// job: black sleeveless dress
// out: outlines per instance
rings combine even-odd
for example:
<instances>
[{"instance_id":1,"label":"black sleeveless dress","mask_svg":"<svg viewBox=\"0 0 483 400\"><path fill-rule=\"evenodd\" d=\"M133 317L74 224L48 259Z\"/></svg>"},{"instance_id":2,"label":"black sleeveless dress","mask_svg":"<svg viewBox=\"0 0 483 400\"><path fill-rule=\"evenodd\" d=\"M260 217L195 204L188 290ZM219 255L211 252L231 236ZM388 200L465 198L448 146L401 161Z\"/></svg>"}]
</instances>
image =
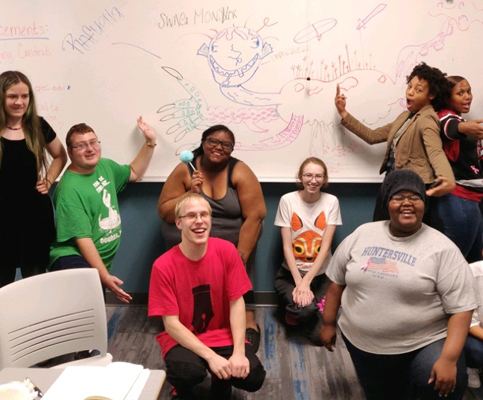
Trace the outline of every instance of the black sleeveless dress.
<instances>
[{"instance_id":1,"label":"black sleeveless dress","mask_svg":"<svg viewBox=\"0 0 483 400\"><path fill-rule=\"evenodd\" d=\"M0 275L7 269L14 269L18 267L43 266L48 263L50 246L55 234L53 211L52 204L49 196L40 194L35 188L37 181L37 173L35 155L27 148L26 139L16 141L6 139L2 137L1 142L3 153L0 169ZM57 135L44 119L40 118L42 131L46 143L52 142Z\"/></svg>"}]
</instances>

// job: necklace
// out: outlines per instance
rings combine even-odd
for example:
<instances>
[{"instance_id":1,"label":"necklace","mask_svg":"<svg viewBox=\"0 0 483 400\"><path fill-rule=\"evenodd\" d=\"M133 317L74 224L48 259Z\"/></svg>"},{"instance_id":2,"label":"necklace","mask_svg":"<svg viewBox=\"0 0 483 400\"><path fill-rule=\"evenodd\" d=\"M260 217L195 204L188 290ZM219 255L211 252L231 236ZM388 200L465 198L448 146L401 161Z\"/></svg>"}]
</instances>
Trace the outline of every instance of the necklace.
<instances>
[{"instance_id":1,"label":"necklace","mask_svg":"<svg viewBox=\"0 0 483 400\"><path fill-rule=\"evenodd\" d=\"M6 125L7 128L14 131L22 129L23 125L24 124L20 124L20 126L18 127L12 127L8 125Z\"/></svg>"}]
</instances>

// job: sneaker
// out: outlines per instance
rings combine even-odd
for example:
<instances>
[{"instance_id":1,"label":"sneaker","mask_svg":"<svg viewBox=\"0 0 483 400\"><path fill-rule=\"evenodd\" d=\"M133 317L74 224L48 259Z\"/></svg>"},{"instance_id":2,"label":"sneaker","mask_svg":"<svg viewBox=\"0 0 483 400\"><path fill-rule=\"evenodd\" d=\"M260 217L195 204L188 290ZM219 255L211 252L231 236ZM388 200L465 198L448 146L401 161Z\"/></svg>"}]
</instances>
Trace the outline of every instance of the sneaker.
<instances>
[{"instance_id":1,"label":"sneaker","mask_svg":"<svg viewBox=\"0 0 483 400\"><path fill-rule=\"evenodd\" d=\"M474 368L467 368L468 378L468 387L471 388L476 389L480 387L481 383L479 374L479 370Z\"/></svg>"},{"instance_id":2,"label":"sneaker","mask_svg":"<svg viewBox=\"0 0 483 400\"><path fill-rule=\"evenodd\" d=\"M181 398L176 389L173 385L171 388L170 394L171 398L171 399L175 400L176 398L176 400L181 399Z\"/></svg>"},{"instance_id":3,"label":"sneaker","mask_svg":"<svg viewBox=\"0 0 483 400\"><path fill-rule=\"evenodd\" d=\"M260 343L260 328L257 323L257 327L258 331L252 328L247 328L246 331L246 335L245 337L248 342L253 346L253 349L255 353L258 351Z\"/></svg>"},{"instance_id":4,"label":"sneaker","mask_svg":"<svg viewBox=\"0 0 483 400\"><path fill-rule=\"evenodd\" d=\"M173 385L171 388L170 395L171 396L170 398L174 400L192 400L196 398L191 390L189 390L186 392L180 393Z\"/></svg>"}]
</instances>

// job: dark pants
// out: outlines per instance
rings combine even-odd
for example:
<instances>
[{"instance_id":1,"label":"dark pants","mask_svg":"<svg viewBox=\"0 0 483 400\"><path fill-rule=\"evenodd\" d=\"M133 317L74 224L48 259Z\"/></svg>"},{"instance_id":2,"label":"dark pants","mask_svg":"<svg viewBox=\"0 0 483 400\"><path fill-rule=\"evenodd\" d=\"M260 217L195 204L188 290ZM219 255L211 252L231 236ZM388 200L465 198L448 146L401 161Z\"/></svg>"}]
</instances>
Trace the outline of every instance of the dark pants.
<instances>
[{"instance_id":1,"label":"dark pants","mask_svg":"<svg viewBox=\"0 0 483 400\"><path fill-rule=\"evenodd\" d=\"M176 388L177 392L181 395L192 390L197 385L203 382L209 369L208 363L193 352L179 345L175 345L165 356L165 360L167 371L167 380ZM251 348L251 345L245 344L245 354L250 364L250 371L248 376L244 379L233 377L226 381L219 381L220 384L228 383L237 388L250 392L254 392L260 389L264 381L266 373L260 361ZM233 346L220 347L212 348L217 354L227 359L229 359L233 352Z\"/></svg>"},{"instance_id":2,"label":"dark pants","mask_svg":"<svg viewBox=\"0 0 483 400\"><path fill-rule=\"evenodd\" d=\"M403 400L411 398L415 394L419 400L441 399L438 391L434 390L434 383L428 384L433 365L437 361L441 354L445 338L417 350L408 353L393 355L381 355L364 352L354 346L343 336L367 400ZM464 354L462 353L457 362L457 379L455 391L449 394L445 399L452 400L462 400L467 387L468 379Z\"/></svg>"},{"instance_id":3,"label":"dark pants","mask_svg":"<svg viewBox=\"0 0 483 400\"><path fill-rule=\"evenodd\" d=\"M51 268L51 271L57 271L70 269L85 268L89 268L91 267L83 257L76 255L67 256L59 257L54 263Z\"/></svg>"},{"instance_id":4,"label":"dark pants","mask_svg":"<svg viewBox=\"0 0 483 400\"><path fill-rule=\"evenodd\" d=\"M471 368L483 368L483 341L469 334L467 337L464 348L464 350L467 366Z\"/></svg>"},{"instance_id":5,"label":"dark pants","mask_svg":"<svg viewBox=\"0 0 483 400\"><path fill-rule=\"evenodd\" d=\"M319 303L325 294L329 283L328 279L325 274L317 276L313 279L310 288L315 296L311 304L305 307L301 307L294 303L292 293L295 287L295 284L291 272L287 269L283 267L279 269L275 281L274 286L281 306L285 308L286 312L291 314L291 315L298 323L303 324L316 317L319 310L317 303Z\"/></svg>"},{"instance_id":6,"label":"dark pants","mask_svg":"<svg viewBox=\"0 0 483 400\"><path fill-rule=\"evenodd\" d=\"M0 288L15 281L16 271L16 267L5 267L0 268ZM27 278L32 276L41 274L46 272L45 264L41 266L31 265L25 265L20 267L22 276L23 278Z\"/></svg>"}]
</instances>

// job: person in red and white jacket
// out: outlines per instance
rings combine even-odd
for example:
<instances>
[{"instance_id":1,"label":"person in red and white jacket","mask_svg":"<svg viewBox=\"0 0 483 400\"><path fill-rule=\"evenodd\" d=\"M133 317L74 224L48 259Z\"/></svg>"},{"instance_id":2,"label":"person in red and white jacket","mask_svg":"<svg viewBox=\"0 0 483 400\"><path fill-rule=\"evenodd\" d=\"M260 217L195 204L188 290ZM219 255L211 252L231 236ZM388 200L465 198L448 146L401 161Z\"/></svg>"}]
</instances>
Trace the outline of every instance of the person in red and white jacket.
<instances>
[{"instance_id":1,"label":"person in red and white jacket","mask_svg":"<svg viewBox=\"0 0 483 400\"><path fill-rule=\"evenodd\" d=\"M452 192L438 199L436 207L438 216L441 220L443 233L451 239L459 248L469 263L482 260L483 221L479 206L483 196L483 173L480 165L481 143L483 136L483 119L466 121L461 115L469 112L473 96L469 82L461 76L451 76L447 78L452 88L451 96L447 99L447 108L438 113L441 123L441 136L445 153L449 161L456 179L456 187Z\"/></svg>"}]
</instances>

